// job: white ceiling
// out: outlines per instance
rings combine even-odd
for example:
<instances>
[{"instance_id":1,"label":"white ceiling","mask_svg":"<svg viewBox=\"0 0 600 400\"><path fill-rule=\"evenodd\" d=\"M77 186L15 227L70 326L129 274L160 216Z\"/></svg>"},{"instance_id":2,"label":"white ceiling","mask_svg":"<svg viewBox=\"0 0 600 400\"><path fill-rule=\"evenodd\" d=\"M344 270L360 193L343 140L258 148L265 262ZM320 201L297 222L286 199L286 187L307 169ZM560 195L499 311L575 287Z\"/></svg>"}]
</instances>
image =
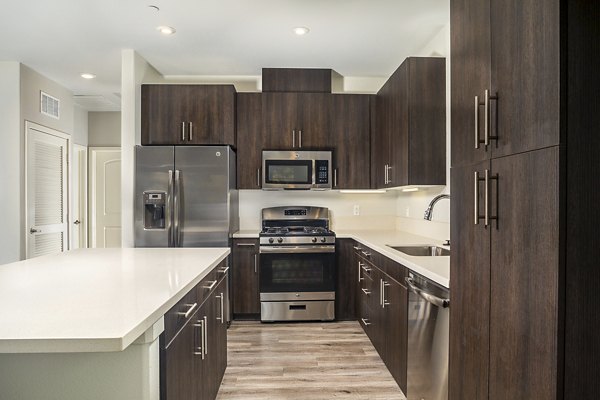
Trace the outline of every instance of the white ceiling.
<instances>
[{"instance_id":1,"label":"white ceiling","mask_svg":"<svg viewBox=\"0 0 600 400\"><path fill-rule=\"evenodd\" d=\"M143 0L109 0L101 1L79 0L6 0L0 14L0 61L20 61L71 90L77 95L101 95L118 99L114 94L120 92L121 49L134 49L165 75L260 75L261 67L310 67L331 68L346 76L376 77L389 76L405 58L417 51L449 21L449 0ZM155 30L158 25L174 26L178 32L172 36L162 36ZM294 35L291 29L296 26L308 26L311 32L302 38ZM97 75L96 79L87 82L78 75L83 72L91 72ZM158 6L160 11L152 11L150 4Z\"/></svg>"}]
</instances>

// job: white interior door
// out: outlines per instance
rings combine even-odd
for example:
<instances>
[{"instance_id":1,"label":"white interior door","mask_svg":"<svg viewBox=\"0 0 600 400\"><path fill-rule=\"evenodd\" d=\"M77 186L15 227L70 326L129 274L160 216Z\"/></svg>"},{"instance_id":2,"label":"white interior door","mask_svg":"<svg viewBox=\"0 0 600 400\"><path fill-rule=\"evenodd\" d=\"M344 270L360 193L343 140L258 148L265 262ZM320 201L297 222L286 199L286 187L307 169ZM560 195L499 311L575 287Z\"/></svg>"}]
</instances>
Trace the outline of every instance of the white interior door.
<instances>
[{"instance_id":1,"label":"white interior door","mask_svg":"<svg viewBox=\"0 0 600 400\"><path fill-rule=\"evenodd\" d=\"M83 248L87 248L87 194L88 190L87 185L87 147L73 144L71 171L72 182L71 191L72 194L70 218L71 231L70 235L71 241L71 249Z\"/></svg>"},{"instance_id":2,"label":"white interior door","mask_svg":"<svg viewBox=\"0 0 600 400\"><path fill-rule=\"evenodd\" d=\"M121 148L97 148L91 147L89 151L90 157L90 177L89 181L90 187L90 248L121 247Z\"/></svg>"},{"instance_id":3,"label":"white interior door","mask_svg":"<svg viewBox=\"0 0 600 400\"><path fill-rule=\"evenodd\" d=\"M26 202L27 206L26 219L26 257L30 258L48 254L55 254L68 249L68 150L69 142L67 135L26 121Z\"/></svg>"}]
</instances>

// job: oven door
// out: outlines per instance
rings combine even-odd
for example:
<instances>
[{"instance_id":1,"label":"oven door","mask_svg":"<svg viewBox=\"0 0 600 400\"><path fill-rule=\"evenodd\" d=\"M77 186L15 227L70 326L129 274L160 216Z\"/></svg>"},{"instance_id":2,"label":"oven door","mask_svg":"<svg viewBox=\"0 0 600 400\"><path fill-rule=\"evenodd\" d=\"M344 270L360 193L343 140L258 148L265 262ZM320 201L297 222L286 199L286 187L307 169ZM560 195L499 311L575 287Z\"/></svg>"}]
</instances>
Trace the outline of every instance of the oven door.
<instances>
[{"instance_id":1,"label":"oven door","mask_svg":"<svg viewBox=\"0 0 600 400\"><path fill-rule=\"evenodd\" d=\"M307 248L295 247L284 248L283 246L279 248L275 247L260 248L260 284L261 300L275 300L272 294L279 293L283 294L296 293L335 293L335 246L311 246Z\"/></svg>"}]
</instances>

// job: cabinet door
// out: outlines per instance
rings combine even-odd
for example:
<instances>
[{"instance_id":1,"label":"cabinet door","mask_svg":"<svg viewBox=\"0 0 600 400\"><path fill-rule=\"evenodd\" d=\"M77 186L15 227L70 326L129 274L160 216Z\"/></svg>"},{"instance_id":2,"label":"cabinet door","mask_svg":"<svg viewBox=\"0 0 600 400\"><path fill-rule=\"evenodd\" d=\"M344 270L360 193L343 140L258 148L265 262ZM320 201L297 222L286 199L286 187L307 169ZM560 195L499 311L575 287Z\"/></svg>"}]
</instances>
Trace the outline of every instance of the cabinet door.
<instances>
[{"instance_id":1,"label":"cabinet door","mask_svg":"<svg viewBox=\"0 0 600 400\"><path fill-rule=\"evenodd\" d=\"M382 287L383 275L378 268L372 267L373 286L372 290L370 306L373 315L372 318L373 323L371 341L382 359L385 358L386 350L386 320L385 311L381 304Z\"/></svg>"},{"instance_id":2,"label":"cabinet door","mask_svg":"<svg viewBox=\"0 0 600 400\"><path fill-rule=\"evenodd\" d=\"M332 95L331 127L330 132L333 150L334 189L370 189L370 169L364 167L370 164L370 95Z\"/></svg>"},{"instance_id":3,"label":"cabinet door","mask_svg":"<svg viewBox=\"0 0 600 400\"><path fill-rule=\"evenodd\" d=\"M490 362L489 392L490 400L511 399L554 399L560 396L554 383L560 380L557 369L559 364L558 353L559 277L559 148L555 147L492 160L492 172L498 176L497 186L492 184L492 199L498 199L492 206L492 212L498 216L498 225L493 224L491 238ZM451 276L453 301L460 290Z\"/></svg>"},{"instance_id":4,"label":"cabinet door","mask_svg":"<svg viewBox=\"0 0 600 400\"><path fill-rule=\"evenodd\" d=\"M384 278L384 294L382 297L385 303L385 341L386 339L384 361L390 372L404 393L406 393L407 385L407 375L408 313L408 292L406 286L400 284L386 275Z\"/></svg>"},{"instance_id":5,"label":"cabinet door","mask_svg":"<svg viewBox=\"0 0 600 400\"><path fill-rule=\"evenodd\" d=\"M214 316L212 328L209 330L210 334L209 339L211 355L211 369L213 372L211 385L214 395L212 398L216 397L227 366L227 326L226 303L226 297L228 294L228 280L226 276L218 285L215 290L213 296L213 306Z\"/></svg>"},{"instance_id":6,"label":"cabinet door","mask_svg":"<svg viewBox=\"0 0 600 400\"><path fill-rule=\"evenodd\" d=\"M486 147L482 144L478 144L479 149L475 148L475 114L477 111L479 138L483 140L484 117L482 105L475 106L475 95L483 103L484 91L491 88L491 63L490 0L452 0L450 8L451 26L451 133L451 160L452 166L470 165L490 158L492 147Z\"/></svg>"},{"instance_id":7,"label":"cabinet door","mask_svg":"<svg viewBox=\"0 0 600 400\"><path fill-rule=\"evenodd\" d=\"M484 177L484 171L489 168L489 160L472 166L455 167L451 169L451 190L454 196L462 201L451 201L451 237L452 249L450 257L450 280L452 284L450 315L449 380L449 400L462 400L466 399L481 400L488 398L489 345L490 275L490 226L486 229L482 220L475 226L474 174L477 170L480 177ZM483 183L478 182L479 194L478 200L479 206L478 214L483 215L484 193ZM501 299L508 297L507 292Z\"/></svg>"},{"instance_id":8,"label":"cabinet door","mask_svg":"<svg viewBox=\"0 0 600 400\"><path fill-rule=\"evenodd\" d=\"M348 239L338 239L336 245L336 262L337 266L336 273L336 288L335 315L337 320L356 320L357 316L356 309L356 297L358 284L357 267L355 260L353 245L355 245L355 241Z\"/></svg>"},{"instance_id":9,"label":"cabinet door","mask_svg":"<svg viewBox=\"0 0 600 400\"><path fill-rule=\"evenodd\" d=\"M185 110L187 126L186 131L187 138L185 143L194 145L215 144L222 144L235 145L235 88L231 85L182 85L181 90L185 90L186 104Z\"/></svg>"},{"instance_id":10,"label":"cabinet door","mask_svg":"<svg viewBox=\"0 0 600 400\"><path fill-rule=\"evenodd\" d=\"M196 398L196 387L193 383L196 378L195 372L196 357L200 358L194 354L195 348L199 343L199 339L200 333L194 322L197 317L198 311L192 317L192 321L184 326L184 327L165 349L161 351L161 398L172 400L182 400Z\"/></svg>"},{"instance_id":11,"label":"cabinet door","mask_svg":"<svg viewBox=\"0 0 600 400\"><path fill-rule=\"evenodd\" d=\"M334 141L330 131L330 119L332 103L332 95L324 93L297 93L298 103L298 113L296 147L304 149L321 149L333 147Z\"/></svg>"},{"instance_id":12,"label":"cabinet door","mask_svg":"<svg viewBox=\"0 0 600 400\"><path fill-rule=\"evenodd\" d=\"M262 150L264 146L262 123L262 95L259 93L241 93L237 95L237 134L236 138L237 156L237 175L238 189L261 189L261 181L260 172L262 160Z\"/></svg>"},{"instance_id":13,"label":"cabinet door","mask_svg":"<svg viewBox=\"0 0 600 400\"><path fill-rule=\"evenodd\" d=\"M391 129L389 130L390 140L390 151L388 179L389 182L387 186L394 187L408 185L409 167L409 106L409 71L410 59L406 59L392 76L389 81L391 88L392 94L390 98L390 119Z\"/></svg>"},{"instance_id":14,"label":"cabinet door","mask_svg":"<svg viewBox=\"0 0 600 400\"><path fill-rule=\"evenodd\" d=\"M298 146L298 136L297 115L298 101L297 94L293 93L262 93L262 127L264 135L264 150L283 150L292 148Z\"/></svg>"},{"instance_id":15,"label":"cabinet door","mask_svg":"<svg viewBox=\"0 0 600 400\"><path fill-rule=\"evenodd\" d=\"M389 117L391 113L391 109L390 105L391 99L390 87L387 83L380 91L376 97L374 110L375 118L374 129L371 135L372 152L371 153L372 185L376 189L384 188L388 186L386 178L387 174L386 168L389 164L390 150L390 124Z\"/></svg>"},{"instance_id":16,"label":"cabinet door","mask_svg":"<svg viewBox=\"0 0 600 400\"><path fill-rule=\"evenodd\" d=\"M142 145L172 145L183 144L187 127L183 125L186 120L185 111L187 100L185 85L142 85L141 112L141 141Z\"/></svg>"},{"instance_id":17,"label":"cabinet door","mask_svg":"<svg viewBox=\"0 0 600 400\"><path fill-rule=\"evenodd\" d=\"M247 318L252 315L256 319L260 314L259 279L258 256L258 239L234 239L233 244L232 282L231 286L232 290L233 310L234 318Z\"/></svg>"},{"instance_id":18,"label":"cabinet door","mask_svg":"<svg viewBox=\"0 0 600 400\"><path fill-rule=\"evenodd\" d=\"M492 111L497 111L497 126L492 126L492 133L498 136L497 144L493 143L492 151L493 157L498 157L546 147L559 144L560 89L559 72L561 59L559 49L561 41L559 33L561 29L560 12L561 2L548 0L507 0L491 2L491 37L492 93L497 93L499 100L491 102Z\"/></svg>"}]
</instances>

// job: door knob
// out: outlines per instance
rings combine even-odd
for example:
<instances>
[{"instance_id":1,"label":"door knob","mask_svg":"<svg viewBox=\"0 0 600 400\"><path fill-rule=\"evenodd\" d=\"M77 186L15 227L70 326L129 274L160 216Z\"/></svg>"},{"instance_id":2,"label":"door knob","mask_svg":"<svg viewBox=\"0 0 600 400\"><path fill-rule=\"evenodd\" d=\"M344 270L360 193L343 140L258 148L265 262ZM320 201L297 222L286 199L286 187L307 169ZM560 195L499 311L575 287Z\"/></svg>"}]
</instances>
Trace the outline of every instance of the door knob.
<instances>
[{"instance_id":1,"label":"door knob","mask_svg":"<svg viewBox=\"0 0 600 400\"><path fill-rule=\"evenodd\" d=\"M72 223L75 225L79 225L81 222L78 220L76 220Z\"/></svg>"},{"instance_id":2,"label":"door knob","mask_svg":"<svg viewBox=\"0 0 600 400\"><path fill-rule=\"evenodd\" d=\"M38 233L42 233L40 232L42 231L34 228L30 228L30 234Z\"/></svg>"}]
</instances>

